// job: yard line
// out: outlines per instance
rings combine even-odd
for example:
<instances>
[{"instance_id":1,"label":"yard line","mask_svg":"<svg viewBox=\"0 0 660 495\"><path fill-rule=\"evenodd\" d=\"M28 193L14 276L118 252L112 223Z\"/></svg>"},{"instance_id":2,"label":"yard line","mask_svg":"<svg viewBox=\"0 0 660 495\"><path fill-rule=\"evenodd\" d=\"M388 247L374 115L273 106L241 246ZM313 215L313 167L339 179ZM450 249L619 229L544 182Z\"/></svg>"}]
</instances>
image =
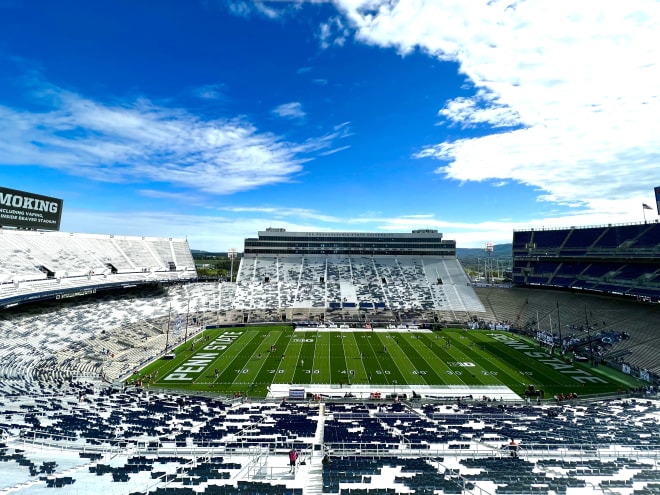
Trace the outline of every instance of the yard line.
<instances>
[{"instance_id":1,"label":"yard line","mask_svg":"<svg viewBox=\"0 0 660 495\"><path fill-rule=\"evenodd\" d=\"M296 342L297 337L295 331L291 331L290 335L288 335L289 341L284 352L285 358L281 364L286 373L277 373L277 379L273 382L280 383L293 383L296 369L299 362L301 350L302 350L302 342Z\"/></svg>"},{"instance_id":2,"label":"yard line","mask_svg":"<svg viewBox=\"0 0 660 495\"><path fill-rule=\"evenodd\" d=\"M265 347L252 354L251 362L255 359L254 355L257 354L256 359L260 361L258 368L254 376L249 376L245 378L251 379L250 391L257 385L266 383L262 377L263 373L262 372L269 363L275 360L277 356L273 356L270 350L272 346L277 344L282 333L271 329L268 334L263 335L264 338L260 345ZM271 383L273 379L270 379L266 382ZM262 357L258 357L260 353ZM267 373L264 375L268 376Z\"/></svg>"},{"instance_id":3,"label":"yard line","mask_svg":"<svg viewBox=\"0 0 660 495\"><path fill-rule=\"evenodd\" d=\"M418 373L413 373L413 371L418 371L417 366L413 363L408 354L400 345L400 340L406 342L410 339L406 334L402 334L393 339L396 344L394 350L395 354L390 351L390 354L393 358L394 364L399 371L399 373L405 382L401 385L423 385L427 383ZM408 364L405 368L406 372L399 364ZM400 357L400 359L394 359L394 355ZM405 375L410 375L410 379L409 377ZM396 352L397 348L399 352Z\"/></svg>"},{"instance_id":4,"label":"yard line","mask_svg":"<svg viewBox=\"0 0 660 495\"><path fill-rule=\"evenodd\" d=\"M349 369L345 344L346 333L343 333L343 332L338 334L341 339L342 346L344 358L346 374L346 383L350 385L350 378Z\"/></svg>"},{"instance_id":5,"label":"yard line","mask_svg":"<svg viewBox=\"0 0 660 495\"><path fill-rule=\"evenodd\" d=\"M262 361L259 365L259 368L255 373L252 361L256 359L256 355L259 353L259 349L262 342L263 336L262 332L248 330L248 333L253 333L253 337L250 341L250 346L247 350L254 349L252 353L249 356L245 357L242 365L239 369L241 370L236 376L232 383L233 385L248 386L253 383L263 363ZM254 348L252 344L256 344ZM245 350L247 346L243 348ZM233 368L227 368L231 370Z\"/></svg>"},{"instance_id":6,"label":"yard line","mask_svg":"<svg viewBox=\"0 0 660 495\"><path fill-rule=\"evenodd\" d=\"M405 383L404 378L389 352L387 352L387 344L389 343L381 338L381 334L376 334L377 339L383 344L383 349L385 356L381 358L376 357L386 379L387 384L390 385L395 380L399 383ZM388 370L383 369L383 365L380 361L389 361L389 365L393 368ZM390 334L386 334L386 338L393 338ZM394 371L396 375L393 374ZM398 380L402 380L401 382Z\"/></svg>"},{"instance_id":7,"label":"yard line","mask_svg":"<svg viewBox=\"0 0 660 495\"><path fill-rule=\"evenodd\" d=\"M327 332L318 332L316 341L317 345L315 352L315 366L318 366L319 372L316 383L323 384L329 384L331 376L330 353L330 345L329 343L331 334Z\"/></svg>"},{"instance_id":8,"label":"yard line","mask_svg":"<svg viewBox=\"0 0 660 495\"><path fill-rule=\"evenodd\" d=\"M361 372L359 375L357 370L354 369L355 373L353 381L355 384L358 380L357 379L359 376L361 380L366 383L368 380L366 369L363 362L362 357L362 352L360 352L360 356L353 356L353 363L357 362L359 366L354 366L354 368L361 368ZM357 341L357 337L356 333L350 333L349 335L351 336L354 343L354 346L357 351L359 351L359 346Z\"/></svg>"},{"instance_id":9,"label":"yard line","mask_svg":"<svg viewBox=\"0 0 660 495\"><path fill-rule=\"evenodd\" d=\"M285 331L281 331L278 339L276 343L275 342L276 348L276 354L279 354L280 345L284 351L286 351L287 347L284 343L287 338L288 338ZM278 364L276 370L276 375L284 363L284 359L286 357L286 353L284 352L282 354L284 358L279 358ZM270 381L274 383L274 379Z\"/></svg>"},{"instance_id":10,"label":"yard line","mask_svg":"<svg viewBox=\"0 0 660 495\"><path fill-rule=\"evenodd\" d=\"M372 338L368 338L368 344L372 354L373 354L373 358L376 362L377 365L380 370L382 376L385 378L388 375L386 375L381 363L377 356L376 352L373 345ZM373 339L377 340L381 343L382 343L381 339L375 335L374 334ZM374 384L372 379L371 381L370 379L370 384ZM383 385L378 383L377 383L374 385ZM377 369L376 372L377 374Z\"/></svg>"},{"instance_id":11,"label":"yard line","mask_svg":"<svg viewBox=\"0 0 660 495\"><path fill-rule=\"evenodd\" d=\"M508 366L504 366L504 362L498 361L496 366L492 364L492 357L484 355L487 351L472 347L467 345L463 342L456 342L455 346L462 350L463 356L468 359L475 361L478 366L482 368L481 374L482 382L486 385L503 385L510 386L513 381L517 382L519 378L516 369L514 374L509 373ZM481 338L475 338L478 334L471 332L465 335L467 339L472 343L478 343ZM509 380L503 378L508 376Z\"/></svg>"},{"instance_id":12,"label":"yard line","mask_svg":"<svg viewBox=\"0 0 660 495\"><path fill-rule=\"evenodd\" d=\"M231 375L229 369L235 369L240 363L240 369L243 369L243 365L245 361L242 355L242 351L247 347L253 345L253 341L257 337L256 333L249 332L245 331L241 336L231 342L228 346L208 368L215 367L221 368L219 376L214 382L233 383L235 380L235 375ZM226 363L223 367L220 363Z\"/></svg>"},{"instance_id":13,"label":"yard line","mask_svg":"<svg viewBox=\"0 0 660 495\"><path fill-rule=\"evenodd\" d=\"M434 343L431 350L437 359L436 365L443 371L444 371L447 377L446 379L442 379L444 384L451 385L460 385L469 386L462 379L462 370L454 370L447 363L455 362L457 359L451 351L452 347L446 347L441 344ZM440 340L443 342L450 337L446 337ZM448 331L446 335L451 335Z\"/></svg>"},{"instance_id":14,"label":"yard line","mask_svg":"<svg viewBox=\"0 0 660 495\"><path fill-rule=\"evenodd\" d=\"M434 362L438 357L426 346L421 346L421 339L409 339L405 338L402 343L407 347L402 349L411 361L411 357L415 357L415 362L411 362L415 368L412 374L420 377L423 382L422 384L436 385L445 382L435 370ZM401 343L398 344L401 348Z\"/></svg>"}]
</instances>

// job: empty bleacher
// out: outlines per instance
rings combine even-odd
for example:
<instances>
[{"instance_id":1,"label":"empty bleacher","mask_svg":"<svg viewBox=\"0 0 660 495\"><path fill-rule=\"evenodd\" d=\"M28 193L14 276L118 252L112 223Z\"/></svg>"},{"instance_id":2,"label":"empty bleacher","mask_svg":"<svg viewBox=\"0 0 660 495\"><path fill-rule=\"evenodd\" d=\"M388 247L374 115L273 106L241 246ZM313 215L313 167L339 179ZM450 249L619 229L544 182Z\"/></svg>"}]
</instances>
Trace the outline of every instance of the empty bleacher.
<instances>
[{"instance_id":1,"label":"empty bleacher","mask_svg":"<svg viewBox=\"0 0 660 495\"><path fill-rule=\"evenodd\" d=\"M628 487L650 494L660 481L657 465L660 443L656 430L660 403L655 399L620 399L537 405L509 404L483 400L405 403L383 400L361 401L237 401L216 397L188 396L153 391L121 390L69 381L57 395L10 397L0 395L0 430L6 433L0 441L0 488L8 493L70 487L77 493L199 493L320 494L324 493L363 494L419 493L423 494L498 493L509 494L608 493ZM301 453L302 462L294 475L288 472L287 450L293 447ZM511 438L519 445L514 456L508 446ZM325 453L329 453L329 462L321 462Z\"/></svg>"},{"instance_id":2,"label":"empty bleacher","mask_svg":"<svg viewBox=\"0 0 660 495\"><path fill-rule=\"evenodd\" d=\"M29 231L6 229L0 229L0 305L4 302L13 304L36 299L42 293L45 299L77 290L92 290L96 287L108 287L112 285L131 284L160 281L175 281L196 279L196 271L186 239L137 237Z\"/></svg>"},{"instance_id":3,"label":"empty bleacher","mask_svg":"<svg viewBox=\"0 0 660 495\"><path fill-rule=\"evenodd\" d=\"M514 259L513 282L519 285L553 286L622 295L654 301L660 301L660 283L658 277L660 270L657 260L660 255L660 223L644 223L640 224L547 230L514 231L513 250Z\"/></svg>"},{"instance_id":4,"label":"empty bleacher","mask_svg":"<svg viewBox=\"0 0 660 495\"><path fill-rule=\"evenodd\" d=\"M577 293L547 289L515 287L510 289L476 287L475 291L486 307L492 311L496 321L510 322L516 329L538 329L549 330L552 323L556 335L558 319L562 324L564 337L573 333L569 327L590 326L595 340L600 333L615 332L627 333L630 338L605 346L601 344L603 358L607 361L619 361L627 363L639 369L646 369L656 374L660 374L660 363L657 358L660 353L660 335L658 335L656 321L660 321L660 306L626 299L596 294Z\"/></svg>"},{"instance_id":5,"label":"empty bleacher","mask_svg":"<svg viewBox=\"0 0 660 495\"><path fill-rule=\"evenodd\" d=\"M483 306L476 296L462 267L455 257L371 256L293 256L270 257L261 255L257 257L243 257L237 278L235 309L337 309L346 308L367 310L386 309L401 311L441 311L465 314L484 312Z\"/></svg>"}]
</instances>

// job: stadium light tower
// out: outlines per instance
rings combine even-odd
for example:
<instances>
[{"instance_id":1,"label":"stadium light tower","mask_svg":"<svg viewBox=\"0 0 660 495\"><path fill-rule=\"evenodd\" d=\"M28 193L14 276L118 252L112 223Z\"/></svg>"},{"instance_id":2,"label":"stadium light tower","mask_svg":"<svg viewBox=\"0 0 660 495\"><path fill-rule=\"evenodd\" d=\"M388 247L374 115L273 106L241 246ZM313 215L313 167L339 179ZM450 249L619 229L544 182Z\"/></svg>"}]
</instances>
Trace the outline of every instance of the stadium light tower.
<instances>
[{"instance_id":1,"label":"stadium light tower","mask_svg":"<svg viewBox=\"0 0 660 495\"><path fill-rule=\"evenodd\" d=\"M233 262L237 255L237 251L236 248L229 248L228 251L228 256L230 260L230 282L233 282Z\"/></svg>"},{"instance_id":2,"label":"stadium light tower","mask_svg":"<svg viewBox=\"0 0 660 495\"><path fill-rule=\"evenodd\" d=\"M484 261L484 272L486 279L486 283L492 283L492 274L493 270L492 263L493 243L491 242L486 242L485 247L486 257Z\"/></svg>"}]
</instances>

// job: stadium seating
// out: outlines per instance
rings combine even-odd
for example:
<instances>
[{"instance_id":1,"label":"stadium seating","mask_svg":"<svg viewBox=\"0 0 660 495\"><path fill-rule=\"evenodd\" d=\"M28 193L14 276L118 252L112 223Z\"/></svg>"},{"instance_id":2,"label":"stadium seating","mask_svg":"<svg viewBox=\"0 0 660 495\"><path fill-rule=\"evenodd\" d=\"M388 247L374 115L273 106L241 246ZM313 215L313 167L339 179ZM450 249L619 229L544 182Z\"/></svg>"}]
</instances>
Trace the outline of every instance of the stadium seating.
<instances>
[{"instance_id":1,"label":"stadium seating","mask_svg":"<svg viewBox=\"0 0 660 495\"><path fill-rule=\"evenodd\" d=\"M589 324L594 338L601 332L609 331L624 332L630 335L629 339L621 340L602 347L602 357L612 365L620 367L624 360L636 370L645 369L660 375L660 363L657 358L660 353L660 337L658 337L656 321L660 320L660 306L595 294L577 294L563 291L521 288L504 289L477 287L475 291L488 307L493 310L495 321L509 321L517 328L534 330L539 327L546 330L553 324L553 332L557 335L557 323L562 322L564 338L571 333L570 326L577 327Z\"/></svg>"},{"instance_id":2,"label":"stadium seating","mask_svg":"<svg viewBox=\"0 0 660 495\"><path fill-rule=\"evenodd\" d=\"M249 310L293 308L304 309L321 308L325 309L356 308L372 310L379 308L400 311L441 311L453 314L459 313L484 312L484 307L474 293L465 272L456 258L420 258L401 256L348 257L334 256L297 256L276 257L261 256L243 258L238 272L234 309Z\"/></svg>"},{"instance_id":3,"label":"stadium seating","mask_svg":"<svg viewBox=\"0 0 660 495\"><path fill-rule=\"evenodd\" d=\"M632 297L655 302L660 301L660 284L657 278L660 273L657 260L660 255L660 223L644 224L546 230L514 231L513 250L514 259L513 282L518 285L563 287Z\"/></svg>"},{"instance_id":4,"label":"stadium seating","mask_svg":"<svg viewBox=\"0 0 660 495\"><path fill-rule=\"evenodd\" d=\"M189 280L196 278L196 270L186 239L137 237L46 232L0 229L0 304L13 304L44 298L61 297L71 293L153 282Z\"/></svg>"},{"instance_id":5,"label":"stadium seating","mask_svg":"<svg viewBox=\"0 0 660 495\"><path fill-rule=\"evenodd\" d=\"M6 433L0 443L0 486L8 491L72 486L77 492L138 493L406 493L461 493L465 491L494 493L569 493L575 488L613 489L627 487L652 492L660 480L655 464L660 448L655 418L660 411L659 401L632 399L533 406L480 401L405 404L386 401L360 402L250 402L142 391L124 391L72 382L59 395L0 397L0 428ZM295 476L288 472L286 453L291 446L300 451L303 462ZM520 445L513 457L508 444L512 437ZM322 463L323 453L330 453L330 463Z\"/></svg>"},{"instance_id":6,"label":"stadium seating","mask_svg":"<svg viewBox=\"0 0 660 495\"><path fill-rule=\"evenodd\" d=\"M660 409L656 396L533 405L461 397L409 402L390 399L358 400L242 400L212 394L195 396L107 385L163 352L166 342L181 342L185 332L195 333L207 323L234 323L249 319L343 320L362 325L362 317L406 320L443 315L465 323L481 319L486 326L527 329L550 325L559 310L562 324L583 343L585 325L594 330L587 338L601 339L603 360L625 355L626 362L658 373L657 307L603 296L541 290L471 287L456 258L386 257L261 257L242 261L237 283L148 284L116 291L100 291L75 298L51 298L38 304L5 308L0 317L0 491L36 493L54 488L73 493L271 493L275 494L506 493L570 494L575 493L657 493L659 489L657 419ZM103 280L149 280L188 281L194 265L185 240L66 235L48 243L0 234L0 248L12 261L0 265L0 297L49 293L53 286L75 290ZM637 281L646 274L641 264L611 260L595 268L592 261L527 262L526 268L537 268L541 283L562 285L572 278L606 292L615 290L617 280ZM569 235L522 236L513 244L528 251L530 242L548 238L554 251L592 249L604 231L583 233L576 229ZM638 244L654 250L655 232L641 227L623 246ZM288 472L287 450L296 447L303 461L295 475ZM603 336L625 332L631 337L605 344ZM109 262L116 273L85 273L80 267L106 270ZM506 445L513 437L521 445L515 457ZM34 268L35 259L59 278ZM331 463L322 464L323 452L330 452Z\"/></svg>"}]
</instances>

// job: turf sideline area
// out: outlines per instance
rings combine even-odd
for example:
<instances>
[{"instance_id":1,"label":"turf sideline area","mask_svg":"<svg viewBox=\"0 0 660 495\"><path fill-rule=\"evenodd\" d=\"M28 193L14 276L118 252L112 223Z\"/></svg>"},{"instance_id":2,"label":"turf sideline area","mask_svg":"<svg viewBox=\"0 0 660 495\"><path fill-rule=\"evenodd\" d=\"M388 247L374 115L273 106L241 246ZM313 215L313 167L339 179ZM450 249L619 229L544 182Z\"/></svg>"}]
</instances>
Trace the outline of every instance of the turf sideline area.
<instances>
[{"instance_id":1,"label":"turf sideline area","mask_svg":"<svg viewBox=\"0 0 660 495\"><path fill-rule=\"evenodd\" d=\"M357 384L343 385L296 383L289 384L273 383L268 388L267 399L281 399L289 397L291 390L304 390L305 395L319 396L320 399L353 398L360 400L370 399L373 393L384 399L389 397L394 401L394 395L400 396L404 393L409 400L414 392L423 395L425 399L456 400L469 400L480 399L485 396L494 400L521 402L521 397L508 387L504 386L424 385L418 384L414 385L402 384L397 386L387 385L369 385ZM338 332L357 333L362 332L385 333L412 333L433 334L432 330L420 328L414 325L410 326L367 327L351 328L347 325L331 326L319 325L321 326L296 326L293 332Z\"/></svg>"},{"instance_id":2,"label":"turf sideline area","mask_svg":"<svg viewBox=\"0 0 660 495\"><path fill-rule=\"evenodd\" d=\"M267 399L280 399L289 398L291 389L304 390L305 394L319 395L321 399L335 399L340 398L362 400L370 399L372 393L379 393L382 400L389 397L394 400L393 394L401 395L406 393L407 401L411 399L413 391L422 395L425 401L430 399L463 401L480 400L485 396L495 401L499 400L509 402L513 401L519 403L524 400L507 386L473 386L451 385L442 386L432 385L424 385L378 386L357 384L345 385L341 387L337 385L313 384L289 384L273 383L268 388Z\"/></svg>"}]
</instances>

